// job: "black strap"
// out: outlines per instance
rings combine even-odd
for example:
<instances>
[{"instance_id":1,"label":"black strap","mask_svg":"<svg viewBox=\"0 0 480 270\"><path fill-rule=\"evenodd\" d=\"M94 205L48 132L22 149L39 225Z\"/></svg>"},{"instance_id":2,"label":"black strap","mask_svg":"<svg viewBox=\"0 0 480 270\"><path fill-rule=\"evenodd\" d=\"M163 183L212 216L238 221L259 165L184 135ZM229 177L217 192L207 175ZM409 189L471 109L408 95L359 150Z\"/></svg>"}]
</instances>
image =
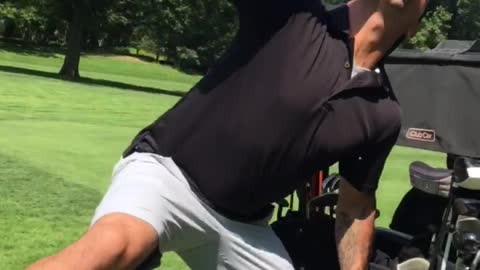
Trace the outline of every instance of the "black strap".
<instances>
[{"instance_id":1,"label":"black strap","mask_svg":"<svg viewBox=\"0 0 480 270\"><path fill-rule=\"evenodd\" d=\"M137 152L144 153L157 153L158 148L156 143L150 132L151 131L144 131L135 137L135 138L128 148L123 152L123 158L127 157L133 153Z\"/></svg>"}]
</instances>

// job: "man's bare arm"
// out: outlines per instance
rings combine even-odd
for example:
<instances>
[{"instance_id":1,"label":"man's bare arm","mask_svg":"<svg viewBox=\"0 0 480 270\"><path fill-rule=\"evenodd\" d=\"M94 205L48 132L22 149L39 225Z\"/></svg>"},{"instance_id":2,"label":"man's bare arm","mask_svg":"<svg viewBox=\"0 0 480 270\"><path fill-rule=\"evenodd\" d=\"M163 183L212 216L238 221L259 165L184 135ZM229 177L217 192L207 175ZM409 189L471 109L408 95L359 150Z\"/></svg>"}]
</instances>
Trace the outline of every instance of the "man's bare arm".
<instances>
[{"instance_id":1,"label":"man's bare arm","mask_svg":"<svg viewBox=\"0 0 480 270\"><path fill-rule=\"evenodd\" d=\"M336 212L335 234L341 269L344 270L362 270L367 269L369 255L373 238L375 214L375 200L374 195L368 195L360 193L347 182L342 180L340 187L339 201Z\"/></svg>"},{"instance_id":2,"label":"man's bare arm","mask_svg":"<svg viewBox=\"0 0 480 270\"><path fill-rule=\"evenodd\" d=\"M416 31L419 24L419 20L426 7L426 0L353 0L348 3L350 10L349 14L351 34L354 41L354 60L357 66L369 69L373 69L398 40L403 36L411 37Z\"/></svg>"},{"instance_id":3,"label":"man's bare arm","mask_svg":"<svg viewBox=\"0 0 480 270\"><path fill-rule=\"evenodd\" d=\"M399 8L404 8L408 1L409 0L381 0L385 2L385 4L391 5L391 6Z\"/></svg>"}]
</instances>

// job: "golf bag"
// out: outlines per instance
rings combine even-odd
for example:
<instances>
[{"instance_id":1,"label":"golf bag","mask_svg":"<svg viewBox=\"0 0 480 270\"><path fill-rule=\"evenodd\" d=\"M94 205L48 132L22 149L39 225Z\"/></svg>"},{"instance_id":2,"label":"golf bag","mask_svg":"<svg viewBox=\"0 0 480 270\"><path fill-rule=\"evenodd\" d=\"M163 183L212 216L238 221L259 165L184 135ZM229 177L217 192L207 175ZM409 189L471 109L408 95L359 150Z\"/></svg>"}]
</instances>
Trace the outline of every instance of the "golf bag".
<instances>
[{"instance_id":1,"label":"golf bag","mask_svg":"<svg viewBox=\"0 0 480 270\"><path fill-rule=\"evenodd\" d=\"M457 157L455 164L451 161L456 157L450 154L447 160L448 170L431 168L424 164L412 164L410 171L413 188L403 198L393 217L390 227L395 230L411 235L414 240L410 245L421 251L422 256L430 259L431 269L453 269L457 270L464 269L474 270L479 269L480 253L480 160L464 157Z\"/></svg>"},{"instance_id":2,"label":"golf bag","mask_svg":"<svg viewBox=\"0 0 480 270\"><path fill-rule=\"evenodd\" d=\"M341 177L335 173L325 179L315 176L305 189L297 190L299 201L298 210L294 210L284 202L279 204L277 221L272 224L273 229L286 248L293 262L295 269L326 269L333 270L340 269L335 239L335 209L338 199L338 188ZM412 236L390 230L378 229L375 234L375 240L369 266L369 270L378 270L397 269L398 265L418 256L418 254L409 252L407 248L412 241ZM288 208L286 215L282 215L284 207ZM419 263L410 261L409 263Z\"/></svg>"},{"instance_id":3,"label":"golf bag","mask_svg":"<svg viewBox=\"0 0 480 270\"><path fill-rule=\"evenodd\" d=\"M374 269L463 270L480 270L480 159L459 157L452 169L433 168L424 163L414 161L410 166L410 180L413 187L403 198L396 210L389 229L377 228L370 260L369 269ZM296 269L325 269L334 270L339 268L334 235L335 206L339 197L335 191L338 187L339 175L333 175L325 180L320 190L326 191L310 199L306 195L312 192L298 192L301 206L297 212L289 208L286 215L281 216L282 210L272 227L282 241L290 255ZM311 183L308 187L315 186Z\"/></svg>"}]
</instances>

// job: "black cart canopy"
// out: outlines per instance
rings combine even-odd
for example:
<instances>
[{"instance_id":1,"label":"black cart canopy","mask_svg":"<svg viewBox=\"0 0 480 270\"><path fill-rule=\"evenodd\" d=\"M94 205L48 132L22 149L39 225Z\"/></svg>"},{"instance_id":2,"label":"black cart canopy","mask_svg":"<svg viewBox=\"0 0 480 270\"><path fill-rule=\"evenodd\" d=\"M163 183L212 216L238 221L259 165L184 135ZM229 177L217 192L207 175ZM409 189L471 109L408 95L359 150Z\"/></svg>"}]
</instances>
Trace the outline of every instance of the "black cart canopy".
<instances>
[{"instance_id":1,"label":"black cart canopy","mask_svg":"<svg viewBox=\"0 0 480 270\"><path fill-rule=\"evenodd\" d=\"M436 49L425 52L410 50L396 50L386 61L385 67L391 81L393 89L402 107L403 113L402 131L397 144L410 147L425 149L474 157L480 157L480 41L451 41L442 42Z\"/></svg>"}]
</instances>

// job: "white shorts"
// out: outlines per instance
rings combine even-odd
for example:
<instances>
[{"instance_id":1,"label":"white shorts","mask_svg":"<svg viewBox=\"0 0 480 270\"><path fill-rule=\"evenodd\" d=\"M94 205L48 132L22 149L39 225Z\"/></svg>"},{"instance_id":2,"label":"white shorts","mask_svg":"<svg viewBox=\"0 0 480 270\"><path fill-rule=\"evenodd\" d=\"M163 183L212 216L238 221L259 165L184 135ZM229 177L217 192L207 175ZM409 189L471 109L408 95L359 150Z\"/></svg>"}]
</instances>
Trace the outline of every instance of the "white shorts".
<instances>
[{"instance_id":1,"label":"white shorts","mask_svg":"<svg viewBox=\"0 0 480 270\"><path fill-rule=\"evenodd\" d=\"M111 184L105 196L96 210L92 223L93 224L103 216L114 213L123 213L137 217L152 225L159 234L159 249L163 252L174 251L181 257L190 268L195 270L226 269L251 270L261 269L284 270L294 269L287 253L281 242L268 225L269 217L257 222L249 223L244 223L231 220L222 216L202 202L191 189L185 176L172 159L149 153L135 153L118 162L114 169Z\"/></svg>"}]
</instances>

